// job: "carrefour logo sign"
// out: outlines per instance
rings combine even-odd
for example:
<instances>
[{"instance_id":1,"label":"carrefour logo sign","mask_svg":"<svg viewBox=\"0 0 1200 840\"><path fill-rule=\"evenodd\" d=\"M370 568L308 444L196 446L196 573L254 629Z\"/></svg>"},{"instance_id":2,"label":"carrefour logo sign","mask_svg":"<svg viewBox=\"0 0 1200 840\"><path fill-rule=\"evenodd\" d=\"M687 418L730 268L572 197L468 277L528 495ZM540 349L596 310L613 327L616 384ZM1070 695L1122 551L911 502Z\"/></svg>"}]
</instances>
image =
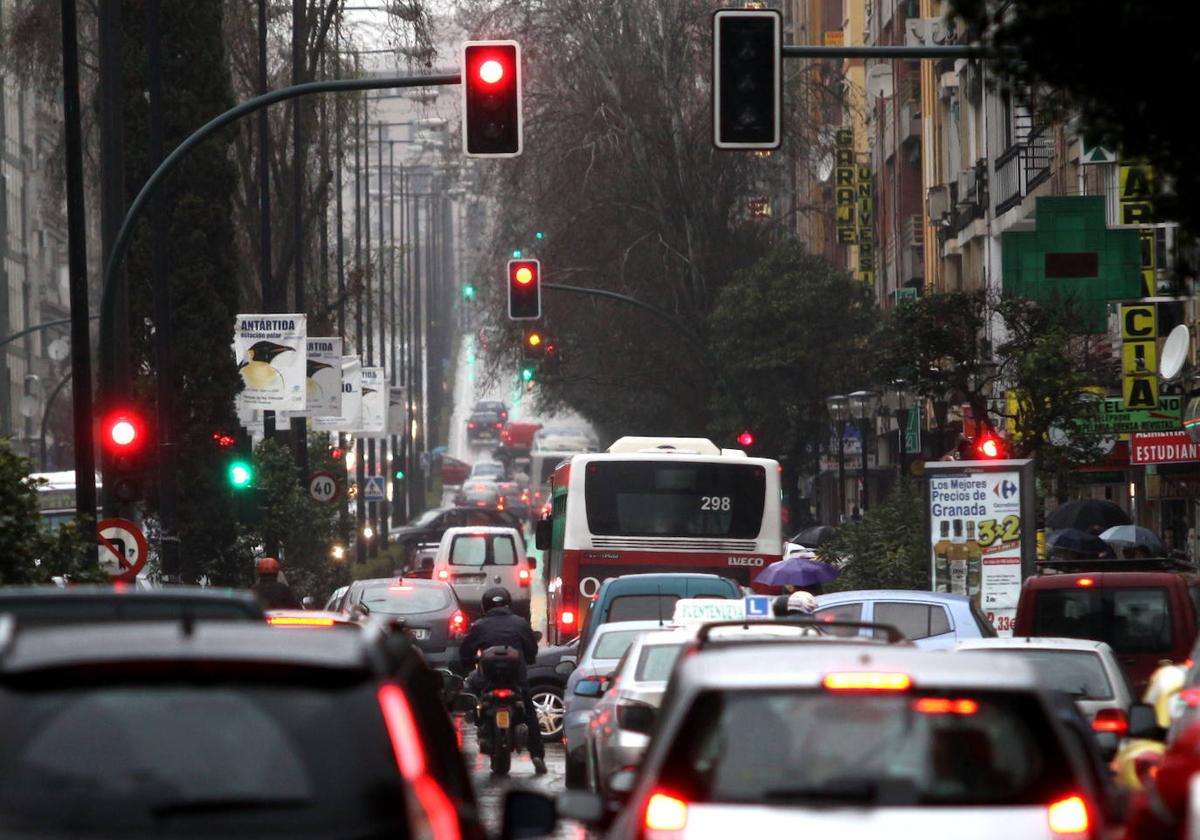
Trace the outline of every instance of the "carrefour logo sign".
<instances>
[{"instance_id":1,"label":"carrefour logo sign","mask_svg":"<svg viewBox=\"0 0 1200 840\"><path fill-rule=\"evenodd\" d=\"M1019 489L1016 483L1008 479L1004 479L994 484L992 490L993 494L999 498L1006 500L1017 494Z\"/></svg>"}]
</instances>

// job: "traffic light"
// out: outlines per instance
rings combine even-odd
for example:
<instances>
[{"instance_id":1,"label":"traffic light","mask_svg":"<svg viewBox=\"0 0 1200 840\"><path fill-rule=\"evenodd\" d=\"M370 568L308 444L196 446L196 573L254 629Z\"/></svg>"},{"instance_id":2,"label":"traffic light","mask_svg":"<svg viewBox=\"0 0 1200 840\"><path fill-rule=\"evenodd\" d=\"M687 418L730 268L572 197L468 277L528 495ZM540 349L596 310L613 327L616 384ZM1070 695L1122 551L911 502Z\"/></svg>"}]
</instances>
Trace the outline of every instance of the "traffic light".
<instances>
[{"instance_id":1,"label":"traffic light","mask_svg":"<svg viewBox=\"0 0 1200 840\"><path fill-rule=\"evenodd\" d=\"M756 441L755 435L750 430L744 430L736 438L738 444L747 448L753 446Z\"/></svg>"},{"instance_id":2,"label":"traffic light","mask_svg":"<svg viewBox=\"0 0 1200 840\"><path fill-rule=\"evenodd\" d=\"M782 56L782 21L780 12L776 10L721 9L713 15L713 83L714 143L719 149L777 149L781 142L782 86L781 64Z\"/></svg>"},{"instance_id":3,"label":"traffic light","mask_svg":"<svg viewBox=\"0 0 1200 840\"><path fill-rule=\"evenodd\" d=\"M106 415L101 422L101 443L108 469L106 476L112 483L112 498L125 503L136 501L141 497L141 474L144 467L145 453L148 447L146 426L141 416L136 410L127 407L114 410Z\"/></svg>"},{"instance_id":4,"label":"traffic light","mask_svg":"<svg viewBox=\"0 0 1200 840\"><path fill-rule=\"evenodd\" d=\"M520 369L520 377L522 382L527 384L533 381L536 367L534 363L530 362L525 362Z\"/></svg>"},{"instance_id":5,"label":"traffic light","mask_svg":"<svg viewBox=\"0 0 1200 840\"><path fill-rule=\"evenodd\" d=\"M972 460L977 461L1000 460L1008 457L1007 447L1003 439L991 431L983 430L975 439L963 438L960 442L958 448L958 460Z\"/></svg>"},{"instance_id":6,"label":"traffic light","mask_svg":"<svg viewBox=\"0 0 1200 840\"><path fill-rule=\"evenodd\" d=\"M539 318L541 314L540 262L535 259L516 259L508 261L508 309L510 320L533 320Z\"/></svg>"},{"instance_id":7,"label":"traffic light","mask_svg":"<svg viewBox=\"0 0 1200 840\"><path fill-rule=\"evenodd\" d=\"M253 486L254 471L249 439L222 432L217 432L212 435L213 441L221 454L226 481L233 490L241 490Z\"/></svg>"},{"instance_id":8,"label":"traffic light","mask_svg":"<svg viewBox=\"0 0 1200 840\"><path fill-rule=\"evenodd\" d=\"M550 346L545 337L539 330L531 330L525 333L523 345L524 358L528 360L537 360L543 358L548 351Z\"/></svg>"},{"instance_id":9,"label":"traffic light","mask_svg":"<svg viewBox=\"0 0 1200 840\"><path fill-rule=\"evenodd\" d=\"M463 285L462 291L463 299L468 302L474 301L476 295L476 291L473 285L469 283Z\"/></svg>"},{"instance_id":10,"label":"traffic light","mask_svg":"<svg viewBox=\"0 0 1200 840\"><path fill-rule=\"evenodd\" d=\"M465 154L470 157L512 157L520 154L522 147L522 113L519 45L514 41L468 41L463 44L461 67L463 82L463 144Z\"/></svg>"}]
</instances>

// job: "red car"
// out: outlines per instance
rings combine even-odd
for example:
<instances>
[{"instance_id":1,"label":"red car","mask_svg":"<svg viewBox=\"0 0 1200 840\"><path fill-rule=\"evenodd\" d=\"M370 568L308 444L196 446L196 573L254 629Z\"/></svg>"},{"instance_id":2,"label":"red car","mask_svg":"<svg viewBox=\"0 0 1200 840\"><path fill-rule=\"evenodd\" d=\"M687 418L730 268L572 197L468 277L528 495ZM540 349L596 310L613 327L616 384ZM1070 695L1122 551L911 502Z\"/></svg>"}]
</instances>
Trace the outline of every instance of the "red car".
<instances>
[{"instance_id":1,"label":"red car","mask_svg":"<svg viewBox=\"0 0 1200 840\"><path fill-rule=\"evenodd\" d=\"M542 429L542 424L531 422L508 422L501 431L500 446L505 449L527 451L531 450L534 436L538 430Z\"/></svg>"}]
</instances>

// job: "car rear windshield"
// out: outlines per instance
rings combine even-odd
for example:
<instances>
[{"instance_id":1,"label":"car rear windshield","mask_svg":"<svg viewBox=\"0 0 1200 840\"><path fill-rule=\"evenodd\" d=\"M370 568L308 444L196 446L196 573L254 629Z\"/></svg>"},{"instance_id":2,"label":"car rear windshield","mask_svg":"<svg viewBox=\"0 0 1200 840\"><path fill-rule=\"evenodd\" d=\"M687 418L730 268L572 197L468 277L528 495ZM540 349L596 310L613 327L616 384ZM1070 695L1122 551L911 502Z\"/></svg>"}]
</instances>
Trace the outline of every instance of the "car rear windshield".
<instances>
[{"instance_id":1,"label":"car rear windshield","mask_svg":"<svg viewBox=\"0 0 1200 840\"><path fill-rule=\"evenodd\" d=\"M666 594L629 595L614 598L609 607L607 620L611 622L651 620L669 620L673 614L675 605L681 596L667 593Z\"/></svg>"},{"instance_id":2,"label":"car rear windshield","mask_svg":"<svg viewBox=\"0 0 1200 840\"><path fill-rule=\"evenodd\" d=\"M597 641L592 654L592 659L616 660L621 658L636 638L645 631L640 630L615 630L602 633Z\"/></svg>"},{"instance_id":3,"label":"car rear windshield","mask_svg":"<svg viewBox=\"0 0 1200 840\"><path fill-rule=\"evenodd\" d=\"M243 602L212 599L178 600L166 598L114 597L58 598L50 596L6 600L0 597L0 613L13 615L23 626L57 624L120 621L178 621L185 613L198 620L262 620L262 614L251 605Z\"/></svg>"},{"instance_id":4,"label":"car rear windshield","mask_svg":"<svg viewBox=\"0 0 1200 840\"><path fill-rule=\"evenodd\" d=\"M1015 693L841 693L791 690L775 691L708 692L700 695L684 720L665 761L660 785L690 801L743 803L881 805L1001 805L1050 803L1075 787L1064 749L1034 695Z\"/></svg>"},{"instance_id":5,"label":"car rear windshield","mask_svg":"<svg viewBox=\"0 0 1200 840\"><path fill-rule=\"evenodd\" d=\"M594 461L588 465L585 483L585 499L589 531L595 535L756 538L762 527L765 498L765 469L754 464L679 463L644 461Z\"/></svg>"},{"instance_id":6,"label":"car rear windshield","mask_svg":"<svg viewBox=\"0 0 1200 840\"><path fill-rule=\"evenodd\" d=\"M642 650L635 671L635 681L666 681L669 677L676 661L684 646L680 644L661 644L645 646Z\"/></svg>"},{"instance_id":7,"label":"car rear windshield","mask_svg":"<svg viewBox=\"0 0 1200 840\"><path fill-rule=\"evenodd\" d=\"M372 683L322 675L320 680L289 683L190 678L185 681L146 681L80 685L44 681L0 684L0 776L0 835L30 837L348 837L405 836L404 790Z\"/></svg>"},{"instance_id":8,"label":"car rear windshield","mask_svg":"<svg viewBox=\"0 0 1200 840\"><path fill-rule=\"evenodd\" d=\"M516 565L517 554L512 537L506 534L492 535L460 535L453 539L448 563L456 566L479 567L486 565L511 566Z\"/></svg>"},{"instance_id":9,"label":"car rear windshield","mask_svg":"<svg viewBox=\"0 0 1200 840\"><path fill-rule=\"evenodd\" d=\"M1164 587L1114 587L1094 588L1074 587L1058 589L1042 589L1036 593L1033 630L1030 635L1089 639L1107 642L1117 654L1168 653L1173 650L1174 643L1168 590Z\"/></svg>"},{"instance_id":10,"label":"car rear windshield","mask_svg":"<svg viewBox=\"0 0 1200 840\"><path fill-rule=\"evenodd\" d=\"M1040 680L1046 687L1063 692L1081 700L1108 700L1113 698L1113 689L1100 655L1095 652L1014 647L1010 648L969 648L964 653L998 653L1018 656L1030 663L1038 674Z\"/></svg>"},{"instance_id":11,"label":"car rear windshield","mask_svg":"<svg viewBox=\"0 0 1200 840\"><path fill-rule=\"evenodd\" d=\"M360 601L367 606L373 614L402 615L434 612L446 609L450 604L451 595L448 587L436 586L420 586L399 583L364 588Z\"/></svg>"}]
</instances>

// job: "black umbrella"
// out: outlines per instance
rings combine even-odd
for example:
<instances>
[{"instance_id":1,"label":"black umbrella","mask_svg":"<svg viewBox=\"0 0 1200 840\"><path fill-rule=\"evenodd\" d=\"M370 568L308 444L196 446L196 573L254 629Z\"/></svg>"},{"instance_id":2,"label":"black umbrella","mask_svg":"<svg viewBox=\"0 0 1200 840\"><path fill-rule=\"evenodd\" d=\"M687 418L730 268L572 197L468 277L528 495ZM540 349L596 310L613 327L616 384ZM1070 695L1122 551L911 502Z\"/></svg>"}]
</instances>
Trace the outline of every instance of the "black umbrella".
<instances>
[{"instance_id":1,"label":"black umbrella","mask_svg":"<svg viewBox=\"0 0 1200 840\"><path fill-rule=\"evenodd\" d=\"M1132 524L1131 519L1120 507L1110 501L1086 499L1070 501L1058 506L1047 515L1045 523L1048 530L1055 530L1073 528L1095 534L1114 526Z\"/></svg>"},{"instance_id":2,"label":"black umbrella","mask_svg":"<svg viewBox=\"0 0 1200 840\"><path fill-rule=\"evenodd\" d=\"M1098 537L1080 530L1072 528L1068 528L1051 532L1046 541L1046 546L1049 551L1056 552L1066 551L1092 558L1098 558L1108 551L1108 545Z\"/></svg>"},{"instance_id":3,"label":"black umbrella","mask_svg":"<svg viewBox=\"0 0 1200 840\"><path fill-rule=\"evenodd\" d=\"M832 540L837 532L836 528L826 525L806 527L788 541L807 547L812 548L820 546Z\"/></svg>"}]
</instances>

